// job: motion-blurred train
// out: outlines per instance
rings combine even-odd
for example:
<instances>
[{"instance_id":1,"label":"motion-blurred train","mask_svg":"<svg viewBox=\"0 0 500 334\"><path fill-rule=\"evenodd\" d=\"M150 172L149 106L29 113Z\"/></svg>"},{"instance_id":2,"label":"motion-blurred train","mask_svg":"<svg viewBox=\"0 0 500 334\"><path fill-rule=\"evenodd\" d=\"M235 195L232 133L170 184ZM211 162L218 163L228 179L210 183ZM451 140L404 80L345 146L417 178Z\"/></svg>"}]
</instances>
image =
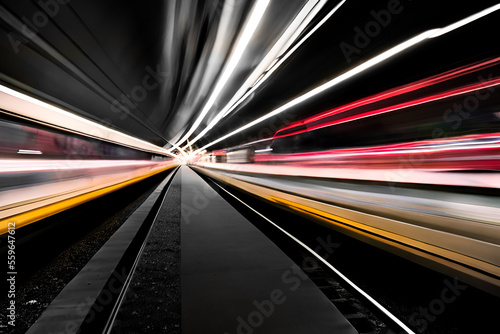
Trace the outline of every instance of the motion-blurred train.
<instances>
[{"instance_id":1,"label":"motion-blurred train","mask_svg":"<svg viewBox=\"0 0 500 334\"><path fill-rule=\"evenodd\" d=\"M212 162L243 163L273 163L316 164L358 168L399 168L403 165L409 165L413 168L427 168L449 170L500 170L500 82L500 58L480 63L470 65L402 86L328 110L293 123L277 131L272 138L212 152Z\"/></svg>"},{"instance_id":2,"label":"motion-blurred train","mask_svg":"<svg viewBox=\"0 0 500 334\"><path fill-rule=\"evenodd\" d=\"M104 195L174 167L178 164L173 159L160 154L66 132L25 121L22 119L0 114L0 235L5 235L9 223L14 223L17 229L62 211ZM0 246L4 239L0 237Z\"/></svg>"},{"instance_id":3,"label":"motion-blurred train","mask_svg":"<svg viewBox=\"0 0 500 334\"><path fill-rule=\"evenodd\" d=\"M115 144L103 141L44 127L5 115L0 115L0 158L5 159L24 159L28 158L45 159L92 160L99 159L116 160L114 159L129 160L150 160L159 158L157 155Z\"/></svg>"},{"instance_id":4,"label":"motion-blurred train","mask_svg":"<svg viewBox=\"0 0 500 334\"><path fill-rule=\"evenodd\" d=\"M316 222L472 284L500 296L500 93L499 58L458 69L374 95L312 116L289 125L276 132L273 137L238 146L212 152L197 163L200 172L238 189L270 202L279 207L303 215Z\"/></svg>"}]
</instances>

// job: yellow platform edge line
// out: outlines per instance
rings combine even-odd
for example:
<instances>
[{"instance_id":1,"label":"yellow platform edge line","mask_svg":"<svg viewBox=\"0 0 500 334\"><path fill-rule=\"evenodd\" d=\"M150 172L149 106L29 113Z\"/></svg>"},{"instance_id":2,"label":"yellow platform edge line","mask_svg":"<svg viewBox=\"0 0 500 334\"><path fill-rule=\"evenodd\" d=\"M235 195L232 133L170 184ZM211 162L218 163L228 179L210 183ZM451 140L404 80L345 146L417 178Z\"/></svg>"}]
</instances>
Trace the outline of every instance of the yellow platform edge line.
<instances>
[{"instance_id":1,"label":"yellow platform edge line","mask_svg":"<svg viewBox=\"0 0 500 334\"><path fill-rule=\"evenodd\" d=\"M117 184L93 191L51 204L16 215L2 219L0 222L0 236L8 232L8 226L9 222L15 223L15 228L17 229L66 210L118 190L160 173L176 167L175 165L170 165L145 174Z\"/></svg>"},{"instance_id":2,"label":"yellow platform edge line","mask_svg":"<svg viewBox=\"0 0 500 334\"><path fill-rule=\"evenodd\" d=\"M409 247L419 252L428 252L436 256L441 256L447 259L452 259L460 263L468 265L491 273L500 277L500 268L494 264L489 263L457 252L436 246L391 232L346 218L337 215L327 211L312 207L306 204L299 203L293 200L283 198L279 195L273 195L273 193L278 193L281 191L266 188L233 178L219 174L211 170L202 169L200 171L213 177L231 186L267 200L280 206L306 215L322 221L323 225L334 226L346 232L352 236L356 235L387 244L391 244L399 248L404 248ZM283 192L283 195L297 198L297 196ZM300 198L306 202L311 200Z\"/></svg>"}]
</instances>

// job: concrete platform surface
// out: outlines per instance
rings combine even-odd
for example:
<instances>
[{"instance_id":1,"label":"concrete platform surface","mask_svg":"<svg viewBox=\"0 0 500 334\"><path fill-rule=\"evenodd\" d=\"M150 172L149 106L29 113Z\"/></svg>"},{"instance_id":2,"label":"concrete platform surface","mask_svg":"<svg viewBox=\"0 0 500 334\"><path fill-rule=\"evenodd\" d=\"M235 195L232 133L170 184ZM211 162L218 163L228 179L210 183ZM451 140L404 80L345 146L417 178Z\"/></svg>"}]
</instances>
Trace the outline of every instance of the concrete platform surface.
<instances>
[{"instance_id":1,"label":"concrete platform surface","mask_svg":"<svg viewBox=\"0 0 500 334\"><path fill-rule=\"evenodd\" d=\"M280 249L210 187L204 180L188 167L182 167L180 171L182 179L181 236L181 267L182 333L219 333L223 334L244 333L308 333L329 333L344 334L357 332L337 309L318 288Z\"/></svg>"}]
</instances>

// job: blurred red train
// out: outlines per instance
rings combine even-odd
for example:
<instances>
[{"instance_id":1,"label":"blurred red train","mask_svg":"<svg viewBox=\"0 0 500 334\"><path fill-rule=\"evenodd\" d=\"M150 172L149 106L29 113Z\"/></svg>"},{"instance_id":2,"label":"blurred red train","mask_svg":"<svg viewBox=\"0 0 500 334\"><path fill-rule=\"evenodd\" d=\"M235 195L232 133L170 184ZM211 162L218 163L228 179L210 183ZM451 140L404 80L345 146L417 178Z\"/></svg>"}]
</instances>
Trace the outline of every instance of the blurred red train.
<instances>
[{"instance_id":1,"label":"blurred red train","mask_svg":"<svg viewBox=\"0 0 500 334\"><path fill-rule=\"evenodd\" d=\"M111 143L95 139L46 128L32 124L25 123L21 120L7 119L0 119L0 158L13 158L17 159L24 158L49 159L109 159L148 160L152 160L152 154Z\"/></svg>"}]
</instances>

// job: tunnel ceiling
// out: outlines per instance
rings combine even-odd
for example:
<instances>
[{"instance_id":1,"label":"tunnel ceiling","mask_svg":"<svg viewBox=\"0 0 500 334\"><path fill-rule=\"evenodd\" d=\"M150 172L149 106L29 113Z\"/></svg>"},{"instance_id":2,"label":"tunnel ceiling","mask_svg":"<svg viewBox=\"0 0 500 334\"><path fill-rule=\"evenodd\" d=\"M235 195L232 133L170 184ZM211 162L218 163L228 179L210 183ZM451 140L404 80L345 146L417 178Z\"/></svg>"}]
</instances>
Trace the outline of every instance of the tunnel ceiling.
<instances>
[{"instance_id":1,"label":"tunnel ceiling","mask_svg":"<svg viewBox=\"0 0 500 334\"><path fill-rule=\"evenodd\" d=\"M194 139L235 97L248 91L265 71L295 45L341 2L335 1L270 0L242 52L238 51L259 8L265 1L221 0L217 1L189 0L150 1L84 0L1 0L0 5L0 80L2 84L61 107L105 125L167 148L184 137ZM495 4L495 0L469 2L467 6L458 6L455 1L360 1L348 0L316 31L264 82L200 139L194 146L201 147L262 116L384 51L426 30L443 27ZM499 31L500 15L496 12L486 17L438 38L427 41L296 106L209 147L209 150L231 146L269 137L278 129L304 117L376 92L469 63L497 55L500 47L494 37ZM281 38L308 7L319 10L310 21L303 21L305 29L294 39L291 33L284 43ZM189 132L201 113L205 114L198 127Z\"/></svg>"}]
</instances>

